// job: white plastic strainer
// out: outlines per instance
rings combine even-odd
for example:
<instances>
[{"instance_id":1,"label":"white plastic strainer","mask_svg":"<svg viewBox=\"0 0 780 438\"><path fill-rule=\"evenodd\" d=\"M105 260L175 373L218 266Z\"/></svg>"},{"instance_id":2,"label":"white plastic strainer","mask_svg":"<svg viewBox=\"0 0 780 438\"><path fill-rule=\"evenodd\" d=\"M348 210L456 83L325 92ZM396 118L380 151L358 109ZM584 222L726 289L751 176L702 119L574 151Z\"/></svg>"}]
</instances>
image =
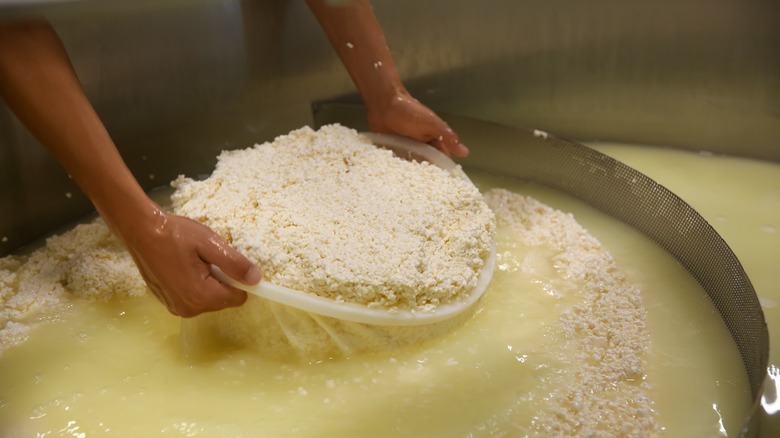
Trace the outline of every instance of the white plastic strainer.
<instances>
[{"instance_id":1,"label":"white plastic strainer","mask_svg":"<svg viewBox=\"0 0 780 438\"><path fill-rule=\"evenodd\" d=\"M495 245L493 245L489 257L481 269L477 285L468 294L457 301L440 305L429 311L410 311L395 309L370 308L365 305L334 300L281 286L262 280L256 285L243 284L229 277L216 266L212 266L212 274L222 282L257 296L307 312L347 321L386 326L409 326L430 324L451 318L461 313L473 305L483 295L491 280L495 265ZM393 135L370 133L365 133L376 144L391 150L401 158L420 161L425 160L471 183L465 173L448 157L433 147L410 139Z\"/></svg>"}]
</instances>

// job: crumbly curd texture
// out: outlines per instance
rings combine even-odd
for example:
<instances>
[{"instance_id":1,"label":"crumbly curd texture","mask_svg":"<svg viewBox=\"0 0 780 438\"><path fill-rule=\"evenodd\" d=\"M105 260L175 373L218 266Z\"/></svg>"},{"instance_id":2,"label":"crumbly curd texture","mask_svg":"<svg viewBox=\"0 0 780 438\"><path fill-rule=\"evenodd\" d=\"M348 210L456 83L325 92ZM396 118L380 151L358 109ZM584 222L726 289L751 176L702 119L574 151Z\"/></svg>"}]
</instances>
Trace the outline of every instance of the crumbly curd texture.
<instances>
[{"instance_id":1,"label":"crumbly curd texture","mask_svg":"<svg viewBox=\"0 0 780 438\"><path fill-rule=\"evenodd\" d=\"M536 256L528 256L519 266L522 271L533 274L541 270L539 265L551 262L561 277L575 284L582 301L562 313L560 320L566 338L561 350L566 352L574 367L561 379L555 391L547 397L548 408L539 412L533 423L538 436L574 437L639 437L654 436L661 429L654 412L645 370L645 352L649 346L649 336L646 324L646 312L640 297L640 291L628 282L608 251L570 215L551 208L532 198L523 196L501 189L493 189L485 194L485 199L495 213L500 228L516 235L519 240L529 247L542 247L549 251L549 259L540 261ZM547 286L552 294L561 293L554 283ZM539 281L547 282L546 276L539 275Z\"/></svg>"},{"instance_id":2,"label":"crumbly curd texture","mask_svg":"<svg viewBox=\"0 0 780 438\"><path fill-rule=\"evenodd\" d=\"M338 301L391 310L431 311L441 304L457 302L474 289L495 240L495 218L479 191L458 168L453 174L430 163L402 159L353 130L334 123L314 131L308 126L249 149L222 152L212 176L200 182L181 176L171 184L177 189L172 196L174 212L197 220L211 228L263 269L264 278L272 283ZM418 327L397 327L355 323L317 315L250 296L245 306L200 316L185 326L184 338L192 353L200 350L203 338L212 337L211 344L227 344L252 348L266 358L309 361L390 349L435 338L461 324L469 314Z\"/></svg>"},{"instance_id":3,"label":"crumbly curd texture","mask_svg":"<svg viewBox=\"0 0 780 438\"><path fill-rule=\"evenodd\" d=\"M525 258L519 269L538 276L540 282L549 281L539 264L550 264L569 285L558 291L554 282L550 284L550 293L569 293L572 283L580 297L579 304L567 308L559 317L565 340L560 347L561 358L574 364L549 393L543 395L545 404L534 417L531 432L537 436L574 437L653 437L661 429L654 413L644 355L649 343L644 310L638 290L628 282L608 252L570 216L531 199L502 189L493 189L481 197L473 188L429 165L393 159L388 152L376 149L357 134L339 126L328 126L316 132L305 127L270 143L242 151L224 152L212 178L202 182L179 178L174 203L177 212L189 215L212 227L262 266L267 279L334 298L385 306L426 308L456 297L471 284L485 257L483 244L492 237L496 220L499 233L513 233L526 247L542 249ZM65 310L69 300L104 300L142 295L148 291L129 254L100 219L48 239L45 246L27 255L0 258L0 351L26 340L36 323ZM267 339L258 347L321 354L328 342L352 345L372 343L391 345L393 341L375 327L353 324L339 332L340 321L289 314L292 310L252 297L244 307L202 315L207 323L194 325L207 331L216 327L244 342ZM352 177L381 178L396 171L405 177L378 186L367 183L355 188ZM424 339L433 331L402 328L401 337ZM440 178L452 187L418 192ZM279 196L267 186L292 187L291 196ZM366 197L360 210L345 203L362 195ZM335 284L355 284L349 293L338 292ZM426 291L421 299L411 295L412 287ZM464 209L466 218L447 218ZM355 216L358 224L347 224L345 216ZM401 219L388 226L385 216ZM384 280L389 278L396 289L388 289ZM311 219L319 213L331 219ZM345 249L334 245L352 241ZM425 204L438 197L447 201ZM448 263L461 264L458 271Z\"/></svg>"},{"instance_id":4,"label":"crumbly curd texture","mask_svg":"<svg viewBox=\"0 0 780 438\"><path fill-rule=\"evenodd\" d=\"M61 235L48 238L45 245L28 255L9 256L0 259L0 353L6 348L26 340L31 328L36 322L35 317L63 312L69 299L98 300L108 300L117 297L139 296L146 293L147 288L129 253L101 220L97 219L91 223L79 225Z\"/></svg>"},{"instance_id":5,"label":"crumbly curd texture","mask_svg":"<svg viewBox=\"0 0 780 438\"><path fill-rule=\"evenodd\" d=\"M212 175L202 182L180 176L174 183L173 208L175 213L193 218L210 227L241 252L262 267L264 278L275 284L337 300L384 308L423 311L460 299L475 287L494 240L495 220L477 188L468 181L426 162L408 161L394 156L391 151L376 147L368 138L340 125L327 125L316 131L305 127L253 148L223 152Z\"/></svg>"}]
</instances>

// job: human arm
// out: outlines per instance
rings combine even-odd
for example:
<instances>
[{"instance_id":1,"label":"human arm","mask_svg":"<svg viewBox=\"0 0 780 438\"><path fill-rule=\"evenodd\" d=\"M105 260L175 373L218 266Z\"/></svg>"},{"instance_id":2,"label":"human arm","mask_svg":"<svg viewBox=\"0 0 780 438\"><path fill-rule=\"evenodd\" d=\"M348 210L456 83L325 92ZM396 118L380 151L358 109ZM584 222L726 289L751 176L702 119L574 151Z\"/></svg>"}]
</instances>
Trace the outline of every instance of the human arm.
<instances>
[{"instance_id":1,"label":"human arm","mask_svg":"<svg viewBox=\"0 0 780 438\"><path fill-rule=\"evenodd\" d=\"M352 0L339 5L327 0L307 0L307 2L350 75L365 103L370 128L376 132L404 135L435 146L447 155L466 156L469 152L453 130L431 110L412 97L402 83L380 26L368 0Z\"/></svg>"},{"instance_id":2,"label":"human arm","mask_svg":"<svg viewBox=\"0 0 780 438\"><path fill-rule=\"evenodd\" d=\"M233 278L248 284L257 284L261 276L259 269L204 225L183 217L166 213L148 197L126 166L108 133L86 97L59 37L47 22L39 19L21 22L0 22L0 95L17 117L62 165L90 199L112 232L122 240L133 258L148 286L173 314L188 317L207 311L241 305L246 299L246 293L221 283L210 275L210 264L216 265Z\"/></svg>"}]
</instances>

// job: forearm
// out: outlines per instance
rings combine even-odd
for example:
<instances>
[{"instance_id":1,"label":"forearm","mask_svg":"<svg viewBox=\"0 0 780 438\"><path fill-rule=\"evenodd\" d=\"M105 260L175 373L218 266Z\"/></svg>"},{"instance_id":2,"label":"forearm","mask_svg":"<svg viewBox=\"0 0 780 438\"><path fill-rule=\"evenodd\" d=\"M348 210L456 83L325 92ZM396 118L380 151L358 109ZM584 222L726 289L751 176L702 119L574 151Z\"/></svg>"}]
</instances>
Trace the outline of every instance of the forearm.
<instances>
[{"instance_id":1,"label":"forearm","mask_svg":"<svg viewBox=\"0 0 780 438\"><path fill-rule=\"evenodd\" d=\"M20 120L57 159L86 193L113 232L122 239L148 286L173 314L187 316L243 304L246 299L245 293L219 282L209 275L212 264L218 266L231 277L248 284L257 284L262 274L254 264L228 245L207 227L193 220L175 215L167 215L145 193L130 172L84 93L63 46L53 29L43 21L17 24L0 23L0 94Z\"/></svg>"},{"instance_id":2,"label":"forearm","mask_svg":"<svg viewBox=\"0 0 780 438\"><path fill-rule=\"evenodd\" d=\"M351 77L367 106L388 100L399 94L407 94L401 81L381 28L374 14L370 3L366 0L352 0L343 5L333 5L324 0L306 0Z\"/></svg>"},{"instance_id":3,"label":"forearm","mask_svg":"<svg viewBox=\"0 0 780 438\"><path fill-rule=\"evenodd\" d=\"M86 97L61 42L52 28L44 21L18 23L0 23L0 93L9 107L34 136L43 144L62 165L90 199L112 229L121 235L134 224L127 217L128 211L143 211L152 220L156 206L146 195L125 165L111 138Z\"/></svg>"}]
</instances>

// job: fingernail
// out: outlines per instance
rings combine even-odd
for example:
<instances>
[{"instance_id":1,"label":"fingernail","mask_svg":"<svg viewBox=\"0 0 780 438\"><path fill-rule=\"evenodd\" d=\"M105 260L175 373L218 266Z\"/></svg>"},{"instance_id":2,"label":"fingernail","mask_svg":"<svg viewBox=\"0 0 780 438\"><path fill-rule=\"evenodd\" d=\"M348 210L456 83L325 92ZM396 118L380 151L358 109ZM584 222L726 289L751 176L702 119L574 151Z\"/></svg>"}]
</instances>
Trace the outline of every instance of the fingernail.
<instances>
[{"instance_id":1,"label":"fingernail","mask_svg":"<svg viewBox=\"0 0 780 438\"><path fill-rule=\"evenodd\" d=\"M262 278L262 273L258 267L253 265L248 269L244 275L245 284L257 284Z\"/></svg>"}]
</instances>

